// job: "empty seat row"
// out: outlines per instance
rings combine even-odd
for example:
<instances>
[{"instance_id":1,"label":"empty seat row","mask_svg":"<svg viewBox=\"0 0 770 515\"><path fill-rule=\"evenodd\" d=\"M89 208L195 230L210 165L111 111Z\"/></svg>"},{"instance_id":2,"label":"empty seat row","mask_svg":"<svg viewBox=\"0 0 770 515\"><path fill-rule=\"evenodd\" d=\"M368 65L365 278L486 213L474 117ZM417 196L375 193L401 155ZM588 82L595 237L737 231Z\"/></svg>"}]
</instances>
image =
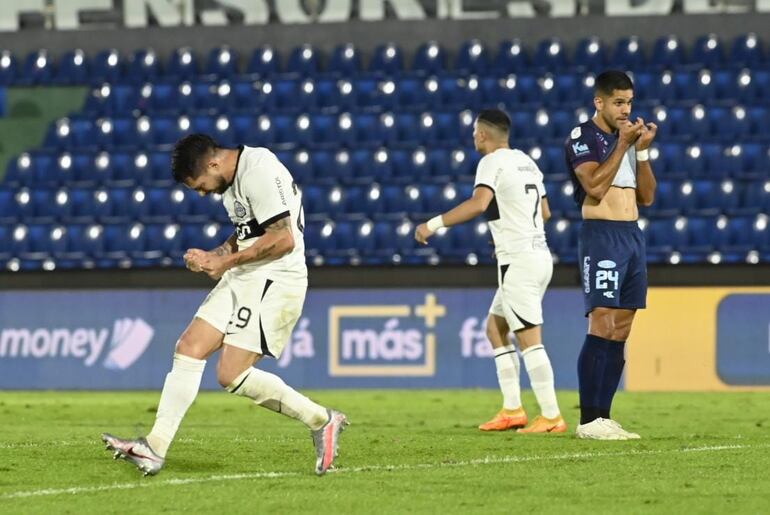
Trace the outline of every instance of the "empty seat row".
<instances>
[{"instance_id":1,"label":"empty seat row","mask_svg":"<svg viewBox=\"0 0 770 515\"><path fill-rule=\"evenodd\" d=\"M29 53L22 60L6 49L0 57L0 84L83 84L96 81L149 80L159 77L188 78L202 74L227 77L242 73L258 76L268 76L283 73L305 76L322 74L349 76L366 71L373 74L395 75L407 70L405 52L396 44L384 43L373 50L365 67L362 52L350 44L340 45L333 50L327 61L319 50L309 45L301 45L290 51L285 63L277 50L269 46L254 49L244 65L238 51L229 47L214 48L203 58L188 48L180 48L165 60L150 49L141 49L125 57L116 50L104 50L91 57L79 49L70 50L55 60L46 49ZM634 36L618 40L612 49L596 37L583 39L570 51L559 38L543 39L532 52L521 40L507 40L492 48L477 40L465 41L450 58L448 50L434 42L426 42L416 51L409 70L428 75L452 69L463 73L508 72L527 70L601 69L607 66L620 66L631 69L655 68L660 69L689 65L695 68L729 66L756 67L768 64L766 43L753 33L737 37L730 45L725 45L715 35L706 35L696 39L689 53L684 43L675 36L662 37L651 43L651 48L646 48L642 40Z\"/></svg>"},{"instance_id":2,"label":"empty seat row","mask_svg":"<svg viewBox=\"0 0 770 515\"><path fill-rule=\"evenodd\" d=\"M289 169L301 185L368 182L407 184L425 182L445 182L452 179L474 175L480 156L472 147L410 144L398 147L374 146L370 148L350 145L353 149L340 148L283 150L273 148L279 158ZM151 150L78 150L72 151L40 150L24 153L12 160L2 184L8 187L52 187L59 186L82 187L111 186L168 186L172 184L170 151L165 147L155 147ZM652 165L661 179L762 179L770 175L770 143L723 144L659 143L650 152ZM562 143L540 146L528 140L521 147L536 162L547 178L554 180L568 177Z\"/></svg>"},{"instance_id":3,"label":"empty seat row","mask_svg":"<svg viewBox=\"0 0 770 515\"><path fill-rule=\"evenodd\" d=\"M15 260L27 260L42 268L47 259L81 265L86 261L107 260L115 264L121 260L148 260L153 264L177 263L187 248L214 248L231 235L231 227L214 223L184 225L128 223L124 224L47 224L0 226L0 262L8 264ZM703 261L718 262L725 256L731 260L750 261L770 254L770 232L767 215L762 214L751 217L683 217L672 219L640 221L653 263L665 259L682 259L682 255L700 256ZM309 217L304 238L311 261L316 262L315 257L337 259L342 258L348 264L351 258L371 257L389 263L403 256L420 256L421 250L413 238L415 220L396 217L375 221L365 218L335 220ZM439 230L426 256L437 255L450 262L466 261L472 256L478 262L491 262L493 249L488 227L482 221ZM574 263L579 222L556 218L547 224L546 232L550 248L559 261Z\"/></svg>"},{"instance_id":4,"label":"empty seat row","mask_svg":"<svg viewBox=\"0 0 770 515\"><path fill-rule=\"evenodd\" d=\"M0 189L0 223L125 223L136 221L147 223L199 223L209 221L227 223L228 219L219 195L214 194L203 197L191 190L177 186L168 188L158 187L116 188ZM331 217L360 215L373 219L398 213L420 218L445 211L472 195L474 185L470 180L446 184L415 183L407 185L380 183L348 186L337 184L326 186L311 184L302 187L305 214ZM672 218L682 215L750 215L770 212L770 180L762 179L755 181L714 180L676 181L663 179L659 181L654 205L642 210L642 215L649 218ZM550 208L556 218L579 219L580 213L574 201L572 183L568 181L547 181L546 186Z\"/></svg>"},{"instance_id":5,"label":"empty seat row","mask_svg":"<svg viewBox=\"0 0 770 515\"><path fill-rule=\"evenodd\" d=\"M139 113L179 113L205 111L226 113L255 111L282 112L367 110L389 110L462 109L497 104L512 106L586 106L593 102L595 74L516 74L481 76L453 75L426 78L411 76L392 78L353 77L344 79L326 78L284 78L256 80L246 78L187 81L183 82L159 80L142 84L102 84L92 89L85 103L84 112L97 116ZM770 102L770 70L745 70L731 71L690 71L638 72L632 74L635 85L635 101L653 105L689 102L707 103L736 102L751 104Z\"/></svg>"}]
</instances>

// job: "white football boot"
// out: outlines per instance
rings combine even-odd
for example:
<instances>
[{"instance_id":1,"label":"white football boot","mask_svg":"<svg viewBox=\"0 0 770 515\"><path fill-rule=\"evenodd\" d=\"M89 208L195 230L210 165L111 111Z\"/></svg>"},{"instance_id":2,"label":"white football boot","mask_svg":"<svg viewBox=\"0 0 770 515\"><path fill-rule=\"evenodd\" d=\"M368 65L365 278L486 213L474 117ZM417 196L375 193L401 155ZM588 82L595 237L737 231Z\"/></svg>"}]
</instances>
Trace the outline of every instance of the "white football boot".
<instances>
[{"instance_id":1,"label":"white football boot","mask_svg":"<svg viewBox=\"0 0 770 515\"><path fill-rule=\"evenodd\" d=\"M329 415L329 419L325 425L319 429L310 432L315 446L317 458L315 470L317 475L324 475L329 468L333 467L334 461L338 454L338 447L339 435L349 424L346 416L339 411L327 409Z\"/></svg>"},{"instance_id":2,"label":"white football boot","mask_svg":"<svg viewBox=\"0 0 770 515\"><path fill-rule=\"evenodd\" d=\"M146 476L151 475L156 475L164 465L165 459L157 455L150 447L145 438L131 439L122 439L107 433L102 433L102 439L106 444L106 449L115 451L113 455L113 459L123 458L132 463Z\"/></svg>"},{"instance_id":3,"label":"white football boot","mask_svg":"<svg viewBox=\"0 0 770 515\"><path fill-rule=\"evenodd\" d=\"M579 425L576 427L576 437L582 439L609 440L624 440L641 439L638 434L629 432L623 429L616 421L609 419L598 418L588 423Z\"/></svg>"}]
</instances>

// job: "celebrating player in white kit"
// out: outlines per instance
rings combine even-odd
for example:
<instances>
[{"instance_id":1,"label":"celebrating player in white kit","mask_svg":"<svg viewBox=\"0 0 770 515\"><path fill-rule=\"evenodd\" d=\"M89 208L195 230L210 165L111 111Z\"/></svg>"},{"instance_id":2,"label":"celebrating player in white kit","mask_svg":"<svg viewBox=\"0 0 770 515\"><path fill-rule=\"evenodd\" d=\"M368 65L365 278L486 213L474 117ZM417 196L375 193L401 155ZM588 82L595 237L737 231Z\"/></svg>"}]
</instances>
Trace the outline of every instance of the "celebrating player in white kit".
<instances>
[{"instance_id":1,"label":"celebrating player in white kit","mask_svg":"<svg viewBox=\"0 0 770 515\"><path fill-rule=\"evenodd\" d=\"M473 196L447 212L416 227L415 239L424 244L439 229L466 222L485 212L493 238L498 267L498 288L487 318L487 335L493 345L498 379L503 396L503 407L493 419L479 426L483 431L498 431L516 428L522 433L561 433L568 429L560 413L554 388L553 370L542 341L542 299L552 275L553 263L545 238L544 223L550 216L542 175L535 162L523 152L509 148L510 118L503 111L492 109L479 112L474 125L474 141L476 149L484 156L478 164ZM521 402L519 378L520 362L516 347L507 339L510 331L514 332L541 412L527 428L528 418Z\"/></svg>"},{"instance_id":2,"label":"celebrating player in white kit","mask_svg":"<svg viewBox=\"0 0 770 515\"><path fill-rule=\"evenodd\" d=\"M153 428L145 438L123 439L104 433L102 439L115 454L132 462L147 475L157 474L165 463L166 454L184 416L197 395L207 358L217 350L222 350L217 369L218 381L228 392L247 397L263 407L302 421L311 431L316 450L316 474L324 474L332 465L337 454L338 436L347 424L345 414L318 405L284 383L278 376L254 367L265 356L279 358L301 313L307 287L307 272L304 253L301 193L289 172L273 153L265 148L240 147L236 149L221 148L210 136L195 133L180 140L174 148L172 167L175 180L204 195L218 193L223 195L223 202L236 231L224 244L211 251L190 248L184 256L188 268L219 280L177 342L172 369L166 377Z\"/></svg>"}]
</instances>

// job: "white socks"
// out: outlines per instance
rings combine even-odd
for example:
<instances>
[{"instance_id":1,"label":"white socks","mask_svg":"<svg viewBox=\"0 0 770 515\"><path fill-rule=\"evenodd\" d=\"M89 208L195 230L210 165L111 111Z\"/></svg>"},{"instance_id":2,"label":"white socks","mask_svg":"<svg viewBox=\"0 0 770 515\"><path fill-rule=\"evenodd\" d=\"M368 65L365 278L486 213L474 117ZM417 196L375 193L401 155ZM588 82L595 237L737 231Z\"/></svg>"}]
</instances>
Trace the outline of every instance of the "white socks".
<instances>
[{"instance_id":1,"label":"white socks","mask_svg":"<svg viewBox=\"0 0 770 515\"><path fill-rule=\"evenodd\" d=\"M550 419L557 417L560 413L554 387L554 376L551 364L545 349L543 345L536 345L525 349L522 353L522 358L529 376L532 389L540 406L542 415Z\"/></svg>"},{"instance_id":2,"label":"white socks","mask_svg":"<svg viewBox=\"0 0 770 515\"><path fill-rule=\"evenodd\" d=\"M206 361L193 358L179 354L174 354L172 370L167 374L157 411L155 424L146 438L152 450L164 458L185 414L197 396Z\"/></svg>"},{"instance_id":3,"label":"white socks","mask_svg":"<svg viewBox=\"0 0 770 515\"><path fill-rule=\"evenodd\" d=\"M254 368L248 368L226 388L231 393L253 399L255 403L273 411L283 414L303 422L312 430L320 429L328 420L328 414L325 408L317 404L287 385L281 378L273 374Z\"/></svg>"},{"instance_id":4,"label":"white socks","mask_svg":"<svg viewBox=\"0 0 770 515\"><path fill-rule=\"evenodd\" d=\"M511 410L516 409L521 407L521 399L519 379L520 365L518 354L513 344L508 344L503 347L495 348L494 350L496 370L501 391L503 395L503 408Z\"/></svg>"}]
</instances>

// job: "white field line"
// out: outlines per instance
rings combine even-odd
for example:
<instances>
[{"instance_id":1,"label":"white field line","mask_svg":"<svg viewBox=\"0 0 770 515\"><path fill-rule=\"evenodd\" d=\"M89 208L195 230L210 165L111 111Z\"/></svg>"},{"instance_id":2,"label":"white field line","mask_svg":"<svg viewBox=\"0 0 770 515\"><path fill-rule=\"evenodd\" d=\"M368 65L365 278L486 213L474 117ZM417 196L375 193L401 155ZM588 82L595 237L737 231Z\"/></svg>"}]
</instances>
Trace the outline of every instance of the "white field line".
<instances>
[{"instance_id":1,"label":"white field line","mask_svg":"<svg viewBox=\"0 0 770 515\"><path fill-rule=\"evenodd\" d=\"M6 443L0 442L0 449L16 449L33 448L56 447L85 446L93 445L93 439L82 439L80 440L47 441L43 442L28 442ZM237 443L262 443L266 441L288 441L293 438L288 437L267 437L263 438L249 437L236 437L230 439ZM188 438L183 438L175 439L175 442L188 443L203 443L204 439Z\"/></svg>"},{"instance_id":2,"label":"white field line","mask_svg":"<svg viewBox=\"0 0 770 515\"><path fill-rule=\"evenodd\" d=\"M483 458L463 461L457 461L392 465L373 465L331 470L330 473L341 474L387 471L396 471L453 468L494 464L519 463L538 461L552 461L651 455L670 454L685 452L715 452L762 447L769 445L716 445L680 449L658 450L634 450L623 452L584 452L547 456L488 456ZM236 474L216 475L194 478L164 479L144 479L140 481L128 483L117 483L106 485L20 491L7 493L0 496L0 500L47 496L88 494L109 491L153 487L183 485L223 481L263 479L305 476L310 475L305 472L260 472Z\"/></svg>"}]
</instances>

